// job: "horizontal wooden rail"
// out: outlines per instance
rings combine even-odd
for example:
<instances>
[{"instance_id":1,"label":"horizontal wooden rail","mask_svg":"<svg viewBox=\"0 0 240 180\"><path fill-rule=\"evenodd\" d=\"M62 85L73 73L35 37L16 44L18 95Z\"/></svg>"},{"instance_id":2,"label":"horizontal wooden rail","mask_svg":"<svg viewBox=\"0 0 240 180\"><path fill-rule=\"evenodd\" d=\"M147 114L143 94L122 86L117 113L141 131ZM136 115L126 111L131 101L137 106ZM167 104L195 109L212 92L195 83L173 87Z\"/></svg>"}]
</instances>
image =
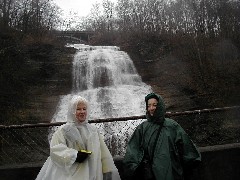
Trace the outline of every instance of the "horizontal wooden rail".
<instances>
[{"instance_id":1,"label":"horizontal wooden rail","mask_svg":"<svg viewBox=\"0 0 240 180\"><path fill-rule=\"evenodd\" d=\"M240 109L240 106L232 106L230 107L217 108L209 109L195 110L191 111L175 112L166 112L166 117L180 116L184 115L197 114L214 112L221 111L227 111L236 109ZM31 124L13 125L7 125L9 126L4 125L0 125L0 129L16 129L27 128L44 127L59 126L64 124L67 122L54 122L52 123L41 123ZM97 123L110 122L123 121L132 120L145 119L146 117L145 115L142 115L138 116L121 117L117 118L109 118L101 119L89 120L89 123Z\"/></svg>"}]
</instances>

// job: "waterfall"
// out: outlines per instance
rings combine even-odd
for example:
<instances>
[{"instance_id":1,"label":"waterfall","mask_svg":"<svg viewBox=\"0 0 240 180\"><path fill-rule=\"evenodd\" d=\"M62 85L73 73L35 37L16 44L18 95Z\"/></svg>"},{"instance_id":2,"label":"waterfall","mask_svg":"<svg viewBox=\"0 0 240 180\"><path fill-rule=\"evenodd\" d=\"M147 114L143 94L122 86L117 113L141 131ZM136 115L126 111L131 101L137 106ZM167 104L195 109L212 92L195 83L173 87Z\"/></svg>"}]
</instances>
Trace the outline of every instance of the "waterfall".
<instances>
[{"instance_id":1,"label":"waterfall","mask_svg":"<svg viewBox=\"0 0 240 180\"><path fill-rule=\"evenodd\" d=\"M134 65L131 59L126 52L120 50L120 48L115 46L90 46L78 44L70 45L78 50L73 58L73 82L72 93L67 95L61 96L57 109L52 119L52 122L65 122L66 120L67 106L70 99L74 96L79 95L87 99L89 103L89 120L104 118L118 117L135 116L143 115L145 112L145 104L144 99L145 95L151 92L151 87L142 82L141 78L138 74ZM130 136L134 128L140 123L139 119L138 121L126 122L102 123L96 125L104 135L108 145L112 144L113 138L114 137L115 145L123 142L116 142L116 138L124 140L128 136ZM115 149L114 154L119 154L122 150L118 149L117 153Z\"/></svg>"}]
</instances>

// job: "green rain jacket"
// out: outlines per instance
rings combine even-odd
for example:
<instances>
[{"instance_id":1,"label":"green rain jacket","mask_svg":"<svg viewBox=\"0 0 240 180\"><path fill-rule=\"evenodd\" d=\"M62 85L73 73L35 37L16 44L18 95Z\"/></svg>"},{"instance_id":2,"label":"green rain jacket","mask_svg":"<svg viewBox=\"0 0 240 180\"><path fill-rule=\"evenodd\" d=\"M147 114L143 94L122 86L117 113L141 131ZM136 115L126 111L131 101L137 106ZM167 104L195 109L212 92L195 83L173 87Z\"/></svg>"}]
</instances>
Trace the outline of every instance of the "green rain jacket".
<instances>
[{"instance_id":1,"label":"green rain jacket","mask_svg":"<svg viewBox=\"0 0 240 180\"><path fill-rule=\"evenodd\" d=\"M142 160L144 156L144 152L147 152L152 159L152 169L156 180L175 180L184 179L183 171L183 167L192 167L193 164L196 164L201 161L201 156L198 150L195 145L180 125L175 121L171 119L165 117L165 106L163 101L161 97L157 94L152 93L147 95L145 99L147 109L147 101L151 98L155 97L158 101L158 104L153 116L151 117L147 112L146 114L147 120L142 123L137 127L128 143L126 153L123 161L124 165L124 175L129 179L135 179L138 175L136 170ZM162 124L161 131L156 142L155 151L156 152L152 152L156 137L161 124Z\"/></svg>"}]
</instances>

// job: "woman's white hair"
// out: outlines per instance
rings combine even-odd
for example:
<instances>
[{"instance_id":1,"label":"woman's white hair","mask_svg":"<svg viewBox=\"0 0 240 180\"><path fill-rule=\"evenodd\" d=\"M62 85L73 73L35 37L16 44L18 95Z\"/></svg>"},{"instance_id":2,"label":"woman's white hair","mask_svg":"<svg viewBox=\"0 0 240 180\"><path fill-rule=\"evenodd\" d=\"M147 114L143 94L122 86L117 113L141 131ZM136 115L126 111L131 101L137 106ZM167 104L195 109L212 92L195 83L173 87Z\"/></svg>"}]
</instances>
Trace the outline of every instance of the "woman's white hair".
<instances>
[{"instance_id":1,"label":"woman's white hair","mask_svg":"<svg viewBox=\"0 0 240 180\"><path fill-rule=\"evenodd\" d=\"M84 98L80 96L74 96L70 101L69 103L67 115L67 122L71 123L75 123L76 121L76 113L77 105L80 103L82 103L86 105L88 110L88 101ZM86 120L87 122L87 119Z\"/></svg>"}]
</instances>

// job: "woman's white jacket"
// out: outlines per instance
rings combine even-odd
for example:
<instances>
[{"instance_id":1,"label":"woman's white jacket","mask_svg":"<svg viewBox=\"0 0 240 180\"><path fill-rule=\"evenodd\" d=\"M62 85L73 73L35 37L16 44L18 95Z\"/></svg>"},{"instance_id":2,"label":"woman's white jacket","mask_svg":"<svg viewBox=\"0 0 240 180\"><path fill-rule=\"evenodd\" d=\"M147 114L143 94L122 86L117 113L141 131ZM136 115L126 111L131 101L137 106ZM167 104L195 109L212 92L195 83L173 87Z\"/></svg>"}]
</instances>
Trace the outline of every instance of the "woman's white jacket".
<instances>
[{"instance_id":1,"label":"woman's white jacket","mask_svg":"<svg viewBox=\"0 0 240 180\"><path fill-rule=\"evenodd\" d=\"M104 141L102 135L98 131L96 127L87 123L76 125L76 123L67 123L67 124L60 126L54 134L51 140L50 147L50 155L37 176L37 180L103 180L103 173L111 172L112 176L111 180L119 180L120 178L118 171L115 165L112 157ZM78 152L82 149L92 151L92 153L85 161L81 163L75 162Z\"/></svg>"}]
</instances>

